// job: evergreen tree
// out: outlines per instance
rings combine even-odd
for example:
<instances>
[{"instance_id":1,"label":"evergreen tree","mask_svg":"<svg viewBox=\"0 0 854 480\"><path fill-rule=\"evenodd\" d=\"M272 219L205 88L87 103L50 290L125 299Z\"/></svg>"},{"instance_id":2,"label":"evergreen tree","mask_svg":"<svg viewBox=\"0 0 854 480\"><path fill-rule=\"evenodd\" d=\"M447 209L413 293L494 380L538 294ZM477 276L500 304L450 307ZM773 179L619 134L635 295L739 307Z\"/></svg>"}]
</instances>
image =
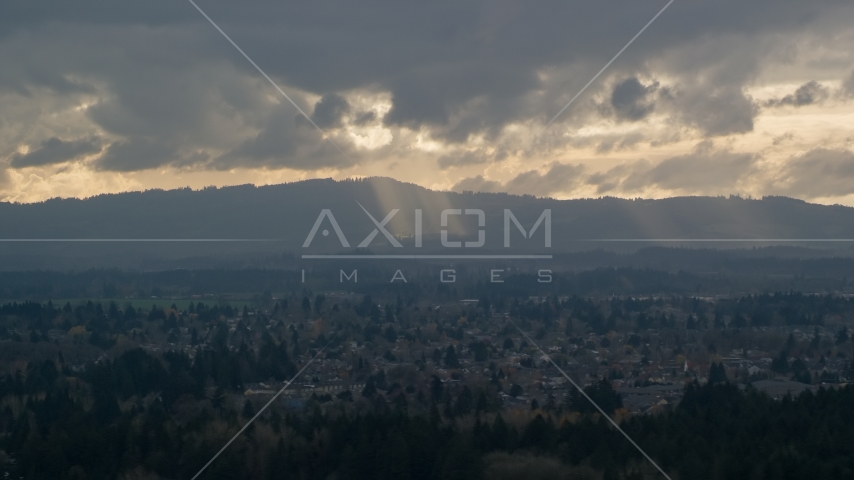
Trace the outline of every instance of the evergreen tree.
<instances>
[{"instance_id":1,"label":"evergreen tree","mask_svg":"<svg viewBox=\"0 0 854 480\"><path fill-rule=\"evenodd\" d=\"M253 417L255 414L255 410L253 405L251 401L249 400L245 400L242 412L243 417L248 419Z\"/></svg>"},{"instance_id":2,"label":"evergreen tree","mask_svg":"<svg viewBox=\"0 0 854 480\"><path fill-rule=\"evenodd\" d=\"M472 411L474 404L474 398L470 388L466 385L458 396L456 403L456 413L461 416L468 415Z\"/></svg>"},{"instance_id":3,"label":"evergreen tree","mask_svg":"<svg viewBox=\"0 0 854 480\"><path fill-rule=\"evenodd\" d=\"M728 381L725 368L722 363L717 363L713 362L710 369L708 380L709 384L725 383Z\"/></svg>"},{"instance_id":4,"label":"evergreen tree","mask_svg":"<svg viewBox=\"0 0 854 480\"><path fill-rule=\"evenodd\" d=\"M371 398L377 394L377 390L374 377L370 376L367 380L365 386L361 392L361 396L365 398Z\"/></svg>"},{"instance_id":5,"label":"evergreen tree","mask_svg":"<svg viewBox=\"0 0 854 480\"><path fill-rule=\"evenodd\" d=\"M787 353L785 350L780 352L780 355L772 361L771 370L779 374L787 374L790 370L790 366L787 357Z\"/></svg>"},{"instance_id":6,"label":"evergreen tree","mask_svg":"<svg viewBox=\"0 0 854 480\"><path fill-rule=\"evenodd\" d=\"M798 358L792 363L791 368L793 374L793 378L797 381L802 383L811 384L812 382L812 378L810 373L806 364L802 359Z\"/></svg>"},{"instance_id":7,"label":"evergreen tree","mask_svg":"<svg viewBox=\"0 0 854 480\"><path fill-rule=\"evenodd\" d=\"M445 363L446 367L451 368L459 368L460 364L457 356L456 351L453 345L451 345L446 349L445 359Z\"/></svg>"},{"instance_id":8,"label":"evergreen tree","mask_svg":"<svg viewBox=\"0 0 854 480\"><path fill-rule=\"evenodd\" d=\"M442 381L435 375L433 375L431 380L430 387L431 397L434 402L438 402L442 396L444 389Z\"/></svg>"},{"instance_id":9,"label":"evergreen tree","mask_svg":"<svg viewBox=\"0 0 854 480\"><path fill-rule=\"evenodd\" d=\"M843 326L837 333L836 337L836 341L837 345L840 345L848 341L850 337L849 336L847 329L847 327Z\"/></svg>"},{"instance_id":10,"label":"evergreen tree","mask_svg":"<svg viewBox=\"0 0 854 480\"><path fill-rule=\"evenodd\" d=\"M613 414L615 410L623 406L622 399L620 395L614 391L612 385L607 379L603 379L585 387L584 391L603 411L609 415ZM567 400L569 409L583 414L588 413L597 413L598 411L592 403L577 390L573 390Z\"/></svg>"}]
</instances>

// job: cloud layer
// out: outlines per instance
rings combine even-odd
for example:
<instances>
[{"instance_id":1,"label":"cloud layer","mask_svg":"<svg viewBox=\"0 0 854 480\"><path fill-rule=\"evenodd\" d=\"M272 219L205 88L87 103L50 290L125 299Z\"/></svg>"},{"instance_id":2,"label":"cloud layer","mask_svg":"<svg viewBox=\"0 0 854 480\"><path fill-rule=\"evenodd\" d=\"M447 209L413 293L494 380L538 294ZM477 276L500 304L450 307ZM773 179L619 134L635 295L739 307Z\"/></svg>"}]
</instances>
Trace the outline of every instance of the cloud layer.
<instances>
[{"instance_id":1,"label":"cloud layer","mask_svg":"<svg viewBox=\"0 0 854 480\"><path fill-rule=\"evenodd\" d=\"M585 192L597 196L611 195L622 196L653 196L653 192L662 192L669 196L694 195L717 195L738 194L751 191L752 185L760 185L765 194L809 198L838 198L854 194L854 151L845 149L827 149L819 147L787 158L781 165L768 166L766 160L755 154L734 152L726 148L718 149L710 142L703 142L690 153L671 157L657 163L644 160L621 164L605 171L593 172L583 165L552 163L540 169L522 172L505 182L486 179L481 175L462 179L451 188L455 191L502 192L560 197L573 192Z\"/></svg>"},{"instance_id":2,"label":"cloud layer","mask_svg":"<svg viewBox=\"0 0 854 480\"><path fill-rule=\"evenodd\" d=\"M783 191L810 197L853 194L840 184L827 189L809 188L827 175L844 178L848 132L825 129L774 143L764 137L783 138L772 122L793 110L839 112L854 105L854 75L849 45L854 36L854 7L849 1L738 0L686 0L675 3L548 131L541 128L665 3L628 1L616 8L594 2L489 0L409 4L334 1L320 3L199 1L199 5L307 112L324 133L317 132L188 2L155 0L127 5L103 0L82 0L71 5L35 1L10 3L0 22L0 179L7 199L25 194L30 174L47 180L69 168L95 176L131 179L152 187L150 172L171 172L203 180L219 172L254 171L262 182L272 172L290 172L291 177L387 174L435 187L555 195L647 195ZM809 180L791 180L796 173Z\"/></svg>"},{"instance_id":3,"label":"cloud layer","mask_svg":"<svg viewBox=\"0 0 854 480\"><path fill-rule=\"evenodd\" d=\"M63 140L56 137L52 137L41 142L37 148L24 154L20 153L12 154L10 164L14 168L18 168L47 165L71 161L89 155L100 153L102 149L100 140L96 137L83 139Z\"/></svg>"}]
</instances>

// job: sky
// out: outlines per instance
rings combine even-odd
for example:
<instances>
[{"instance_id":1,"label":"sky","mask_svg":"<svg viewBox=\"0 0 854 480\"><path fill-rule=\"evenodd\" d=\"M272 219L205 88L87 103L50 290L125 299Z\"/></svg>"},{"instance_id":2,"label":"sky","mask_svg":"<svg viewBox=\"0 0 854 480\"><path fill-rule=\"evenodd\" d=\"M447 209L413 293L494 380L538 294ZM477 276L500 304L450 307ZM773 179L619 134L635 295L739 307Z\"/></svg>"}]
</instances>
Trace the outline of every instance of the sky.
<instances>
[{"instance_id":1,"label":"sky","mask_svg":"<svg viewBox=\"0 0 854 480\"><path fill-rule=\"evenodd\" d=\"M311 2L197 0L198 4L311 119L306 119L186 0L147 0L143 2L30 0L4 2L0 16L0 200L22 202L148 189L284 183L308 178L386 176L440 190L500 191L558 198L636 197L655 198L690 195L791 196L818 203L854 205L854 4L841 0L676 0L552 125L547 124L665 5L667 0L386 2L368 0Z\"/></svg>"}]
</instances>

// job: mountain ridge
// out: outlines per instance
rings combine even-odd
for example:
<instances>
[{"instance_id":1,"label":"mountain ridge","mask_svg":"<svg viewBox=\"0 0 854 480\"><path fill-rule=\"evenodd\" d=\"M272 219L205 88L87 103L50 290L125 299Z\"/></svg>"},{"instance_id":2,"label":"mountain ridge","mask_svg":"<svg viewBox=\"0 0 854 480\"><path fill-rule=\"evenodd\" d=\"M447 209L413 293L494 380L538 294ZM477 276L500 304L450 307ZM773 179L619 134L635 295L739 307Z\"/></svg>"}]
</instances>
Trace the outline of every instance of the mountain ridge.
<instances>
[{"instance_id":1,"label":"mountain ridge","mask_svg":"<svg viewBox=\"0 0 854 480\"><path fill-rule=\"evenodd\" d=\"M182 256L200 253L225 256L258 252L340 252L360 246L377 227L366 212L379 223L395 210L385 227L407 252L414 249L416 210L422 210L423 252L449 251L441 245L440 232L447 229L448 240L476 243L480 229L485 232L485 243L479 250L462 248L452 251L505 252L505 210L509 210L526 232L508 222L513 252L556 253L597 249L625 250L650 245L643 240L687 240L682 244L720 247L773 245L773 240L815 239L819 240L854 239L854 207L817 205L798 199L775 196L760 198L686 196L661 199L626 199L611 197L566 200L504 193L442 192L384 177L351 180L315 179L283 184L258 186L252 184L198 190L182 189L104 194L84 199L52 199L36 203L0 203L0 262L12 255L97 256L101 253L133 255L152 258ZM98 246L43 242L8 241L30 239L54 240L83 239L212 239L269 240L265 242L186 246L102 243ZM551 247L545 247L543 226L525 238L545 210L551 211ZM399 251L379 230L367 245L373 252ZM328 218L319 218L327 209L339 225L347 245L335 233ZM849 241L810 245L848 251ZM317 221L324 227L311 239L309 249L302 248ZM459 210L459 214L447 215L447 226L441 226L442 210ZM749 242L702 242L709 239L753 241Z\"/></svg>"}]
</instances>

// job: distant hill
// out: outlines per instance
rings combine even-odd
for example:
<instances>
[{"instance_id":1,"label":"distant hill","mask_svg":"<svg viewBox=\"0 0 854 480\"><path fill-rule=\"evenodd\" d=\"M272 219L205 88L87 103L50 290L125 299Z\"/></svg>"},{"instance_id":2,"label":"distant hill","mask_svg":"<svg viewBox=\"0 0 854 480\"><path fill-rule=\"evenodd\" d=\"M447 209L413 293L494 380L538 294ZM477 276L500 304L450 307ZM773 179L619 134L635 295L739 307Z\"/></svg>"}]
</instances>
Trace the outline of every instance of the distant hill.
<instances>
[{"instance_id":1,"label":"distant hill","mask_svg":"<svg viewBox=\"0 0 854 480\"><path fill-rule=\"evenodd\" d=\"M3 242L0 246L0 269L71 267L83 268L90 264L144 267L168 260L192 258L243 259L271 254L352 251L376 228L360 204L380 223L393 208L401 210L385 227L403 247L398 249L380 232L367 247L370 252L422 252L559 253L597 249L633 251L652 244L604 241L634 239L854 239L854 208L817 205L786 197L768 197L758 200L729 197L681 197L658 200L632 200L612 198L563 200L504 194L440 192L386 178L371 178L362 180L336 181L325 179L259 187L248 185L194 191L189 189L108 194L85 199L56 199L30 204L0 203L0 238L11 239L253 239L259 242L160 243L73 243ZM471 209L484 211L485 246L478 248L442 248L440 239L441 212L447 209ZM552 248L544 247L544 223L527 241L511 221L511 249L504 249L504 209L509 209L527 231L547 208L551 210ZM478 217L474 214L448 216L448 241L478 242ZM302 247L323 209L331 211L350 247L344 247L328 218L323 220L308 249ZM414 249L415 210L422 210L423 248ZM761 246L774 242L751 244L714 244L684 243L692 247ZM849 251L850 244L827 244L839 252Z\"/></svg>"}]
</instances>

